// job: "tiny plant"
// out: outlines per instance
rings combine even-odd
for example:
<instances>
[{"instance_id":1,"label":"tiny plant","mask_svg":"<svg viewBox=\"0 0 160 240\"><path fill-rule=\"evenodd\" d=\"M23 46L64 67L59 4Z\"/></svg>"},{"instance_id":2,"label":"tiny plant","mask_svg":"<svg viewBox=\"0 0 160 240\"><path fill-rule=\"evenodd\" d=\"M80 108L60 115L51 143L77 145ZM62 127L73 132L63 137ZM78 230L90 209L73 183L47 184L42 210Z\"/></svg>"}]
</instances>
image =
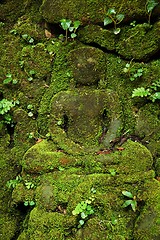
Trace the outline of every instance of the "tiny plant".
<instances>
[{"instance_id":1,"label":"tiny plant","mask_svg":"<svg viewBox=\"0 0 160 240\"><path fill-rule=\"evenodd\" d=\"M146 7L146 8L148 15L148 23L150 24L151 15L154 8L159 4L158 1L154 0L147 0Z\"/></svg>"},{"instance_id":2,"label":"tiny plant","mask_svg":"<svg viewBox=\"0 0 160 240\"><path fill-rule=\"evenodd\" d=\"M34 37L33 39L30 35L26 34L23 34L22 37L24 40L30 44L33 44L34 42Z\"/></svg>"},{"instance_id":3,"label":"tiny plant","mask_svg":"<svg viewBox=\"0 0 160 240\"><path fill-rule=\"evenodd\" d=\"M33 81L34 76L36 73L36 71L32 70L30 70L29 73L28 81L31 81L29 82Z\"/></svg>"},{"instance_id":4,"label":"tiny plant","mask_svg":"<svg viewBox=\"0 0 160 240\"><path fill-rule=\"evenodd\" d=\"M27 189L30 190L28 189L32 189L36 186L31 182L29 182L25 181L24 183Z\"/></svg>"},{"instance_id":5,"label":"tiny plant","mask_svg":"<svg viewBox=\"0 0 160 240\"><path fill-rule=\"evenodd\" d=\"M19 182L20 183L22 180L22 178L19 174L16 178L16 179L11 180L7 181L6 186L9 188L15 188Z\"/></svg>"},{"instance_id":6,"label":"tiny plant","mask_svg":"<svg viewBox=\"0 0 160 240\"><path fill-rule=\"evenodd\" d=\"M132 64L132 60L131 62L126 64L124 70L123 68L123 72L127 74L128 75L130 80L132 81L136 80L136 79L141 77L143 74L143 68L138 68L137 70L134 66L134 64Z\"/></svg>"},{"instance_id":7,"label":"tiny plant","mask_svg":"<svg viewBox=\"0 0 160 240\"><path fill-rule=\"evenodd\" d=\"M27 200L24 202L24 206L28 207L27 206L33 207L35 204L35 203L32 199L31 201Z\"/></svg>"},{"instance_id":8,"label":"tiny plant","mask_svg":"<svg viewBox=\"0 0 160 240\"><path fill-rule=\"evenodd\" d=\"M6 24L4 22L0 22L0 27L2 27Z\"/></svg>"},{"instance_id":9,"label":"tiny plant","mask_svg":"<svg viewBox=\"0 0 160 240\"><path fill-rule=\"evenodd\" d=\"M10 33L14 35L17 35L17 30L16 29L12 29L11 31L10 29Z\"/></svg>"},{"instance_id":10,"label":"tiny plant","mask_svg":"<svg viewBox=\"0 0 160 240\"><path fill-rule=\"evenodd\" d=\"M68 39L68 31L72 33L71 34L70 36L73 40L77 35L76 32L78 28L80 25L80 21L77 21L79 20L73 22L69 19L62 19L60 20L61 26L66 33L65 36L66 43Z\"/></svg>"},{"instance_id":11,"label":"tiny plant","mask_svg":"<svg viewBox=\"0 0 160 240\"><path fill-rule=\"evenodd\" d=\"M28 114L29 117L33 117L33 115L34 115L32 111L34 110L34 109L32 104L28 104L27 106Z\"/></svg>"},{"instance_id":12,"label":"tiny plant","mask_svg":"<svg viewBox=\"0 0 160 240\"><path fill-rule=\"evenodd\" d=\"M108 25L112 23L114 24L114 31L113 31L115 35L119 34L121 30L120 28L117 28L117 25L121 23L123 20L125 16L125 15L120 13L120 14L115 11L116 10L111 8L109 9L108 10L106 14L106 17L104 19L104 26Z\"/></svg>"},{"instance_id":13,"label":"tiny plant","mask_svg":"<svg viewBox=\"0 0 160 240\"><path fill-rule=\"evenodd\" d=\"M110 169L108 170L111 176L115 176L116 174L116 170L114 169Z\"/></svg>"},{"instance_id":14,"label":"tiny plant","mask_svg":"<svg viewBox=\"0 0 160 240\"><path fill-rule=\"evenodd\" d=\"M11 72L10 74L9 72L7 75L6 73L6 77L3 81L3 84L10 84L8 83L17 84L18 83L17 79L13 79L12 76Z\"/></svg>"},{"instance_id":15,"label":"tiny plant","mask_svg":"<svg viewBox=\"0 0 160 240\"><path fill-rule=\"evenodd\" d=\"M19 104L19 101L17 100L13 101L12 99L11 101L4 98L4 100L3 98L0 102L0 115L3 115L3 121L1 121L7 124L11 124L12 127L13 120L12 122L12 117L10 113L11 109L17 104Z\"/></svg>"},{"instance_id":16,"label":"tiny plant","mask_svg":"<svg viewBox=\"0 0 160 240\"><path fill-rule=\"evenodd\" d=\"M151 86L146 89L143 87L137 88L133 90L132 97L146 97L153 102L155 102L155 100L160 100L160 80L155 81L154 84L153 82Z\"/></svg>"},{"instance_id":17,"label":"tiny plant","mask_svg":"<svg viewBox=\"0 0 160 240\"><path fill-rule=\"evenodd\" d=\"M136 21L135 20L129 24L131 25L129 26L135 27L136 25Z\"/></svg>"},{"instance_id":18,"label":"tiny plant","mask_svg":"<svg viewBox=\"0 0 160 240\"><path fill-rule=\"evenodd\" d=\"M129 207L127 206L131 206L132 209L135 213L137 206L136 196L133 196L131 192L127 191L122 191L122 194L126 197L130 199L128 200L126 200L122 206L124 208Z\"/></svg>"},{"instance_id":19,"label":"tiny plant","mask_svg":"<svg viewBox=\"0 0 160 240\"><path fill-rule=\"evenodd\" d=\"M22 60L20 60L19 63L21 69L25 68L24 67L24 63L26 63Z\"/></svg>"},{"instance_id":20,"label":"tiny plant","mask_svg":"<svg viewBox=\"0 0 160 240\"><path fill-rule=\"evenodd\" d=\"M90 215L94 214L94 209L91 204L94 200L94 196L92 195L93 196L88 199L84 201L79 202L73 211L72 212L73 215L78 215L79 217L79 221L78 228L81 228L85 223L88 219ZM93 194L97 192L96 191L93 187L91 190L91 191Z\"/></svg>"}]
</instances>

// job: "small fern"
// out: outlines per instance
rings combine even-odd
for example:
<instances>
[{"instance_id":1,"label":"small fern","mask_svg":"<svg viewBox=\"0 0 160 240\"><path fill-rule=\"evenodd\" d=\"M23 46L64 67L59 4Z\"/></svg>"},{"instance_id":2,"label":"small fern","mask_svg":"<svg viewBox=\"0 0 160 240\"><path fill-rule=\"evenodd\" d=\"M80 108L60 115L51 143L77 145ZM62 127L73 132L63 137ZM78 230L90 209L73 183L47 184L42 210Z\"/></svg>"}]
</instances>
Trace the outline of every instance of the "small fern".
<instances>
[{"instance_id":1,"label":"small fern","mask_svg":"<svg viewBox=\"0 0 160 240\"><path fill-rule=\"evenodd\" d=\"M141 88L137 88L133 90L132 97L145 97L150 95L149 89L146 90L144 87L139 87Z\"/></svg>"},{"instance_id":2,"label":"small fern","mask_svg":"<svg viewBox=\"0 0 160 240\"><path fill-rule=\"evenodd\" d=\"M132 97L146 97L153 102L155 102L155 100L160 100L160 80L155 81L151 86L150 86L146 89L143 87L138 88L134 89L132 93Z\"/></svg>"}]
</instances>

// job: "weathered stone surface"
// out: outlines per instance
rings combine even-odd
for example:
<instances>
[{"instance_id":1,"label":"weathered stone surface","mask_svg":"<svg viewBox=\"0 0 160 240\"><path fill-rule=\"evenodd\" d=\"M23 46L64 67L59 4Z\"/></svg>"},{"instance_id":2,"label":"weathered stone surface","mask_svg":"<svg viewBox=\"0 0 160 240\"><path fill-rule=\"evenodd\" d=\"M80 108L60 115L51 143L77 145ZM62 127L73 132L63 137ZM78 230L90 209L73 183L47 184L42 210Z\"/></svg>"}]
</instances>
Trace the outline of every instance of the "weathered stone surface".
<instances>
[{"instance_id":1,"label":"weathered stone surface","mask_svg":"<svg viewBox=\"0 0 160 240\"><path fill-rule=\"evenodd\" d=\"M2 116L0 146L1 155L0 164L2 169L0 203L2 230L1 237L5 240L13 239L24 240L34 239L82 240L96 239L109 240L135 239L156 240L160 237L160 218L159 159L160 154L159 123L159 99L152 103L148 97L131 99L133 89L139 87L149 88L155 80L159 79L160 72L159 49L159 16L160 6L156 6L151 15L151 25L146 24L149 18L145 8L147 0L125 1L94 0L78 1L67 0L66 2L54 0L34 1L2 0L0 4L0 26L1 30L0 43L1 58L0 75L0 99L19 100L20 104L11 109L8 113L13 116L14 127L5 124ZM69 37L65 42L57 37L61 33L65 34L60 25L61 18L81 21L81 25L76 32L77 36L74 40ZM114 23L104 27L103 21L108 8L113 8L118 12L126 15L123 21L118 27L122 28L118 36L113 33ZM83 227L79 229L80 214L73 217L72 212L81 201L90 201L94 212L86 218ZM135 69L143 68L143 75L134 81L130 81L130 74L124 72L125 65L131 61ZM130 207L121 208L125 201L130 199L122 195L122 191L130 191L137 202L136 212ZM22 180L13 188L7 189L6 182L16 178L17 174L21 174ZM2 84L8 73L18 80L17 84ZM33 118L28 116L28 104L33 106ZM23 33L35 39L30 42L24 40ZM35 206L24 206L25 201L33 201ZM47 26L51 38L46 38L44 33ZM31 71L35 71L32 81L28 81ZM28 189L26 183L33 184L33 188ZM134 26L129 24L134 20L138 21ZM145 144L147 148L141 144L133 141L138 141ZM42 16L38 9L41 4Z\"/></svg>"},{"instance_id":2,"label":"weathered stone surface","mask_svg":"<svg viewBox=\"0 0 160 240\"><path fill-rule=\"evenodd\" d=\"M145 229L147 226L148 235L156 238L159 233L159 225L158 221L159 211L159 182L153 179L154 175L150 170L153 163L152 157L149 151L141 144L128 141L123 146L122 152L118 151L108 155L104 155L102 172L97 172L92 173L92 168L96 169L97 160L93 154L84 156L85 169L81 162L73 167L65 168L61 170L43 174L38 177L40 185L37 187L35 196L36 202L36 207L31 211L28 223L28 228L23 231L19 237L19 239L35 238L39 239L41 235L45 239L50 238L64 240L66 234L71 236L71 239L83 239L88 240L88 236L95 240L99 236L105 240L107 235L114 239L121 239L125 238L132 239L134 226L133 222L137 219L137 223L134 234L136 240L141 233L145 233ZM73 216L72 212L81 200L93 199L90 204L94 209L94 213L88 217L83 227L79 231L77 228L79 216ZM136 210L135 214L129 206L126 210L121 207L126 199L122 194L123 189L129 191L136 197L138 206ZM149 223L156 231L152 233L148 227L148 221L146 226L142 223L147 219L153 209L153 213ZM114 168L116 172L115 177L109 174L110 168ZM88 164L88 174L83 174L87 169ZM103 170L106 163L105 174ZM116 222L114 226L113 221L114 218ZM111 225L113 223L114 231L112 229ZM145 202L145 211L144 209L143 202ZM19 195L22 193L19 188ZM138 223L142 219L141 225ZM102 233L99 229L103 228ZM46 227L49 229L46 233ZM21 195L23 196L24 190ZM95 192L92 192L94 188ZM150 206L153 206L152 210Z\"/></svg>"},{"instance_id":3,"label":"weathered stone surface","mask_svg":"<svg viewBox=\"0 0 160 240\"><path fill-rule=\"evenodd\" d=\"M137 219L136 221L134 234L134 238L137 239L144 240L142 239L148 240L152 239L154 240L158 240L160 237L160 190L160 186L159 182L155 180L155 181L150 182L150 181L145 183L144 187L146 188L144 189L148 189L146 193L144 190L143 196L144 194L144 198L146 198L145 205L140 215ZM149 194L149 199L148 197Z\"/></svg>"},{"instance_id":4,"label":"weathered stone surface","mask_svg":"<svg viewBox=\"0 0 160 240\"><path fill-rule=\"evenodd\" d=\"M114 139L117 135L118 130L121 125L120 115L121 111L121 107L118 98L117 94L109 90L75 90L76 91L71 91L61 92L54 96L51 103L51 114L50 131L54 134L59 125L66 133L67 137L76 143L79 143L83 146L86 142L90 145L93 144L97 145L100 138L103 132L103 128L107 128L112 134L110 132L110 139L105 138L104 145L108 146L109 142Z\"/></svg>"},{"instance_id":5,"label":"weathered stone surface","mask_svg":"<svg viewBox=\"0 0 160 240\"><path fill-rule=\"evenodd\" d=\"M145 24L140 24L136 26L133 28L127 28L122 31L122 33L118 42L116 48L117 53L123 56L124 58L129 59L141 60L143 61L147 60L160 50L160 22L157 22L152 28L149 24L143 23Z\"/></svg>"},{"instance_id":6,"label":"weathered stone surface","mask_svg":"<svg viewBox=\"0 0 160 240\"><path fill-rule=\"evenodd\" d=\"M129 26L127 27L122 27L120 32L118 36L113 33L113 29L105 29L97 25L89 25L85 27L80 30L78 36L81 41L88 44L96 44L100 47L103 47L105 51L114 51L115 54L119 55L125 59L130 59L146 61L147 60L158 52L160 48L160 39L159 35L160 29L160 22L157 22L152 26L146 23L138 24L134 27Z\"/></svg>"},{"instance_id":7,"label":"weathered stone surface","mask_svg":"<svg viewBox=\"0 0 160 240\"><path fill-rule=\"evenodd\" d=\"M102 47L107 50L114 51L116 47L116 43L118 40L117 36L114 34L113 33L111 30L105 29L102 27L98 25L96 25L90 24L79 30L78 35L78 39L84 43L87 44L97 44L97 46Z\"/></svg>"},{"instance_id":8,"label":"weathered stone surface","mask_svg":"<svg viewBox=\"0 0 160 240\"><path fill-rule=\"evenodd\" d=\"M146 2L145 0L127 1L117 0L113 2L111 2L108 0L79 0L75 1L69 0L65 1L65 3L61 0L54 1L50 0L44 0L42 5L41 7L41 11L43 16L46 20L48 22L54 23L58 23L62 18L66 18L70 19L77 20L77 19L84 23L89 22L99 23L100 22L102 23L106 13L109 8L115 8L117 12L119 12L125 14L126 18L126 20L131 19L129 20L136 19L146 19ZM158 16L158 14L160 10L160 8L157 7L155 14Z\"/></svg>"}]
</instances>

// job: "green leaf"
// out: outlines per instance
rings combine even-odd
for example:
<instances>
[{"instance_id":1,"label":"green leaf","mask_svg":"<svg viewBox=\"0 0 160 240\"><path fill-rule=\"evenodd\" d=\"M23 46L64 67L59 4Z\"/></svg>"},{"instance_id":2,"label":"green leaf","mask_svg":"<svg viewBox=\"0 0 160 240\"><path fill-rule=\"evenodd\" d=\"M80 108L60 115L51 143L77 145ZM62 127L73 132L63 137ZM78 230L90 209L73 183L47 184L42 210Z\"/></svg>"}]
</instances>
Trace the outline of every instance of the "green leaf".
<instances>
[{"instance_id":1,"label":"green leaf","mask_svg":"<svg viewBox=\"0 0 160 240\"><path fill-rule=\"evenodd\" d=\"M15 84L17 84L19 82L15 79L13 79L12 83Z\"/></svg>"},{"instance_id":2,"label":"green leaf","mask_svg":"<svg viewBox=\"0 0 160 240\"><path fill-rule=\"evenodd\" d=\"M73 23L75 30L77 30L80 25L81 24L79 20L75 21Z\"/></svg>"},{"instance_id":3,"label":"green leaf","mask_svg":"<svg viewBox=\"0 0 160 240\"><path fill-rule=\"evenodd\" d=\"M35 204L35 202L34 201L30 201L29 204L30 206L34 206Z\"/></svg>"},{"instance_id":4,"label":"green leaf","mask_svg":"<svg viewBox=\"0 0 160 240\"><path fill-rule=\"evenodd\" d=\"M29 73L31 75L33 75L37 73L33 70L30 70Z\"/></svg>"},{"instance_id":5,"label":"green leaf","mask_svg":"<svg viewBox=\"0 0 160 240\"><path fill-rule=\"evenodd\" d=\"M108 8L107 14L109 15L116 14L116 13L115 9L111 8L109 10Z\"/></svg>"},{"instance_id":6,"label":"green leaf","mask_svg":"<svg viewBox=\"0 0 160 240\"><path fill-rule=\"evenodd\" d=\"M16 35L17 34L17 30L13 29L9 31L11 32L9 33Z\"/></svg>"},{"instance_id":7,"label":"green leaf","mask_svg":"<svg viewBox=\"0 0 160 240\"><path fill-rule=\"evenodd\" d=\"M24 203L24 206L28 206L29 204L28 200L27 202L26 200Z\"/></svg>"},{"instance_id":8,"label":"green leaf","mask_svg":"<svg viewBox=\"0 0 160 240\"><path fill-rule=\"evenodd\" d=\"M27 107L27 109L32 110L33 110L33 105L32 104L28 104Z\"/></svg>"},{"instance_id":9,"label":"green leaf","mask_svg":"<svg viewBox=\"0 0 160 240\"><path fill-rule=\"evenodd\" d=\"M108 24L112 23L112 20L108 17L107 16L104 20L104 26L108 25Z\"/></svg>"},{"instance_id":10,"label":"green leaf","mask_svg":"<svg viewBox=\"0 0 160 240\"><path fill-rule=\"evenodd\" d=\"M73 25L72 27L69 27L69 31L72 32L74 29Z\"/></svg>"},{"instance_id":11,"label":"green leaf","mask_svg":"<svg viewBox=\"0 0 160 240\"><path fill-rule=\"evenodd\" d=\"M125 73L129 72L129 69L128 68L124 68L123 71Z\"/></svg>"},{"instance_id":12,"label":"green leaf","mask_svg":"<svg viewBox=\"0 0 160 240\"><path fill-rule=\"evenodd\" d=\"M11 82L12 80L12 78L5 78L7 79L3 80L3 84L7 84Z\"/></svg>"},{"instance_id":13,"label":"green leaf","mask_svg":"<svg viewBox=\"0 0 160 240\"><path fill-rule=\"evenodd\" d=\"M121 29L119 28L117 28L113 30L113 33L116 35L120 33Z\"/></svg>"},{"instance_id":14,"label":"green leaf","mask_svg":"<svg viewBox=\"0 0 160 240\"><path fill-rule=\"evenodd\" d=\"M137 73L137 77L140 77L144 74L141 73Z\"/></svg>"},{"instance_id":15,"label":"green leaf","mask_svg":"<svg viewBox=\"0 0 160 240\"><path fill-rule=\"evenodd\" d=\"M81 226L84 225L85 221L84 223L84 220L80 220L79 222Z\"/></svg>"},{"instance_id":16,"label":"green leaf","mask_svg":"<svg viewBox=\"0 0 160 240\"><path fill-rule=\"evenodd\" d=\"M138 76L138 74L136 72L133 76L135 77L133 78L137 78Z\"/></svg>"},{"instance_id":17,"label":"green leaf","mask_svg":"<svg viewBox=\"0 0 160 240\"><path fill-rule=\"evenodd\" d=\"M81 218L84 219L89 215L86 215L83 211L81 214Z\"/></svg>"},{"instance_id":18,"label":"green leaf","mask_svg":"<svg viewBox=\"0 0 160 240\"><path fill-rule=\"evenodd\" d=\"M94 210L92 208L89 212L89 215L94 214Z\"/></svg>"},{"instance_id":19,"label":"green leaf","mask_svg":"<svg viewBox=\"0 0 160 240\"><path fill-rule=\"evenodd\" d=\"M130 68L130 64L128 62L126 65L126 68Z\"/></svg>"},{"instance_id":20,"label":"green leaf","mask_svg":"<svg viewBox=\"0 0 160 240\"><path fill-rule=\"evenodd\" d=\"M116 18L119 22L120 24L121 20L122 22L125 16L124 14L118 14L117 13Z\"/></svg>"},{"instance_id":21,"label":"green leaf","mask_svg":"<svg viewBox=\"0 0 160 240\"><path fill-rule=\"evenodd\" d=\"M70 26L72 21L71 20L63 19L61 20L60 20L62 28L65 30L69 29Z\"/></svg>"},{"instance_id":22,"label":"green leaf","mask_svg":"<svg viewBox=\"0 0 160 240\"><path fill-rule=\"evenodd\" d=\"M29 117L33 117L33 113L31 112L29 112L28 115Z\"/></svg>"},{"instance_id":23,"label":"green leaf","mask_svg":"<svg viewBox=\"0 0 160 240\"><path fill-rule=\"evenodd\" d=\"M96 190L93 186L91 189L91 192L95 194L96 192Z\"/></svg>"},{"instance_id":24,"label":"green leaf","mask_svg":"<svg viewBox=\"0 0 160 240\"><path fill-rule=\"evenodd\" d=\"M71 36L71 38L75 38L77 35L78 34L72 33Z\"/></svg>"},{"instance_id":25,"label":"green leaf","mask_svg":"<svg viewBox=\"0 0 160 240\"><path fill-rule=\"evenodd\" d=\"M132 93L132 97L145 97L150 95L149 89L145 90L142 86L141 88L134 89Z\"/></svg>"},{"instance_id":26,"label":"green leaf","mask_svg":"<svg viewBox=\"0 0 160 240\"><path fill-rule=\"evenodd\" d=\"M155 100L160 100L160 92L157 92L153 94L150 96L150 99L153 101L151 102L155 102Z\"/></svg>"},{"instance_id":27,"label":"green leaf","mask_svg":"<svg viewBox=\"0 0 160 240\"><path fill-rule=\"evenodd\" d=\"M142 73L143 71L143 69L138 69L137 71L138 73Z\"/></svg>"},{"instance_id":28,"label":"green leaf","mask_svg":"<svg viewBox=\"0 0 160 240\"><path fill-rule=\"evenodd\" d=\"M158 2L154 0L148 0L147 5L147 9L148 13L151 12L152 12L152 11L158 4Z\"/></svg>"},{"instance_id":29,"label":"green leaf","mask_svg":"<svg viewBox=\"0 0 160 240\"><path fill-rule=\"evenodd\" d=\"M131 192L127 191L122 191L122 194L125 196L130 197L128 198L133 198L133 196Z\"/></svg>"},{"instance_id":30,"label":"green leaf","mask_svg":"<svg viewBox=\"0 0 160 240\"><path fill-rule=\"evenodd\" d=\"M111 175L111 176L115 176L116 174L116 170L114 169L109 169L109 171Z\"/></svg>"},{"instance_id":31,"label":"green leaf","mask_svg":"<svg viewBox=\"0 0 160 240\"><path fill-rule=\"evenodd\" d=\"M84 201L83 201L80 203L81 209L85 210L87 207L87 203Z\"/></svg>"},{"instance_id":32,"label":"green leaf","mask_svg":"<svg viewBox=\"0 0 160 240\"><path fill-rule=\"evenodd\" d=\"M76 211L76 209L72 211L73 216L74 215L78 215L79 213L79 211Z\"/></svg>"},{"instance_id":33,"label":"green leaf","mask_svg":"<svg viewBox=\"0 0 160 240\"><path fill-rule=\"evenodd\" d=\"M31 43L35 42L34 41L33 37L32 39L31 37L28 42Z\"/></svg>"},{"instance_id":34,"label":"green leaf","mask_svg":"<svg viewBox=\"0 0 160 240\"><path fill-rule=\"evenodd\" d=\"M13 75L9 73L7 74L6 75L7 78L11 78L12 76Z\"/></svg>"},{"instance_id":35,"label":"green leaf","mask_svg":"<svg viewBox=\"0 0 160 240\"><path fill-rule=\"evenodd\" d=\"M29 81L31 82L33 79L33 77L29 77L28 80Z\"/></svg>"},{"instance_id":36,"label":"green leaf","mask_svg":"<svg viewBox=\"0 0 160 240\"><path fill-rule=\"evenodd\" d=\"M28 34L24 34L23 33L22 38L26 40L28 38Z\"/></svg>"},{"instance_id":37,"label":"green leaf","mask_svg":"<svg viewBox=\"0 0 160 240\"><path fill-rule=\"evenodd\" d=\"M114 226L115 225L118 223L118 220L114 217L111 218L111 222Z\"/></svg>"},{"instance_id":38,"label":"green leaf","mask_svg":"<svg viewBox=\"0 0 160 240\"><path fill-rule=\"evenodd\" d=\"M124 208L128 207L130 204L131 206L131 204L133 200L126 200L122 206Z\"/></svg>"},{"instance_id":39,"label":"green leaf","mask_svg":"<svg viewBox=\"0 0 160 240\"><path fill-rule=\"evenodd\" d=\"M88 211L92 210L92 208L89 204L86 209Z\"/></svg>"},{"instance_id":40,"label":"green leaf","mask_svg":"<svg viewBox=\"0 0 160 240\"><path fill-rule=\"evenodd\" d=\"M132 200L131 205L133 211L135 212L136 210L137 205L137 201L136 200Z\"/></svg>"}]
</instances>

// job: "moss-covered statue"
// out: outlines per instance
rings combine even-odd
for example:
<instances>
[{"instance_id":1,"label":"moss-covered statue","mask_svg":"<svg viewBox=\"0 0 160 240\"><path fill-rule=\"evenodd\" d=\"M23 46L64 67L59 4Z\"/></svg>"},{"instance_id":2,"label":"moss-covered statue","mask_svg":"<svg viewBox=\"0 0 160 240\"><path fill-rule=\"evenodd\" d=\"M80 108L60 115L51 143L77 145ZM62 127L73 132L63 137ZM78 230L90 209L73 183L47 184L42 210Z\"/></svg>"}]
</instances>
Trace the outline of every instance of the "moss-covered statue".
<instances>
[{"instance_id":1,"label":"moss-covered statue","mask_svg":"<svg viewBox=\"0 0 160 240\"><path fill-rule=\"evenodd\" d=\"M39 239L70 240L76 239L93 240L101 239L102 240L119 240L132 239L155 240L160 237L160 183L154 179L154 171L152 171L153 159L148 149L139 143L128 140L120 147L115 147L110 150L110 142L113 142L119 135L120 131L123 127L122 110L117 93L108 89L100 88L100 82L104 75L103 67L105 63L105 56L101 51L91 47L81 47L70 52L68 56L68 61L73 74L74 83L69 90L62 91L54 95L51 101L50 120L49 128L51 137L51 140L43 140L30 148L25 154L22 160L22 181L17 185L12 194L13 204L19 205L23 203L29 206L31 210L26 217L24 224L24 229L17 240Z\"/></svg>"}]
</instances>

